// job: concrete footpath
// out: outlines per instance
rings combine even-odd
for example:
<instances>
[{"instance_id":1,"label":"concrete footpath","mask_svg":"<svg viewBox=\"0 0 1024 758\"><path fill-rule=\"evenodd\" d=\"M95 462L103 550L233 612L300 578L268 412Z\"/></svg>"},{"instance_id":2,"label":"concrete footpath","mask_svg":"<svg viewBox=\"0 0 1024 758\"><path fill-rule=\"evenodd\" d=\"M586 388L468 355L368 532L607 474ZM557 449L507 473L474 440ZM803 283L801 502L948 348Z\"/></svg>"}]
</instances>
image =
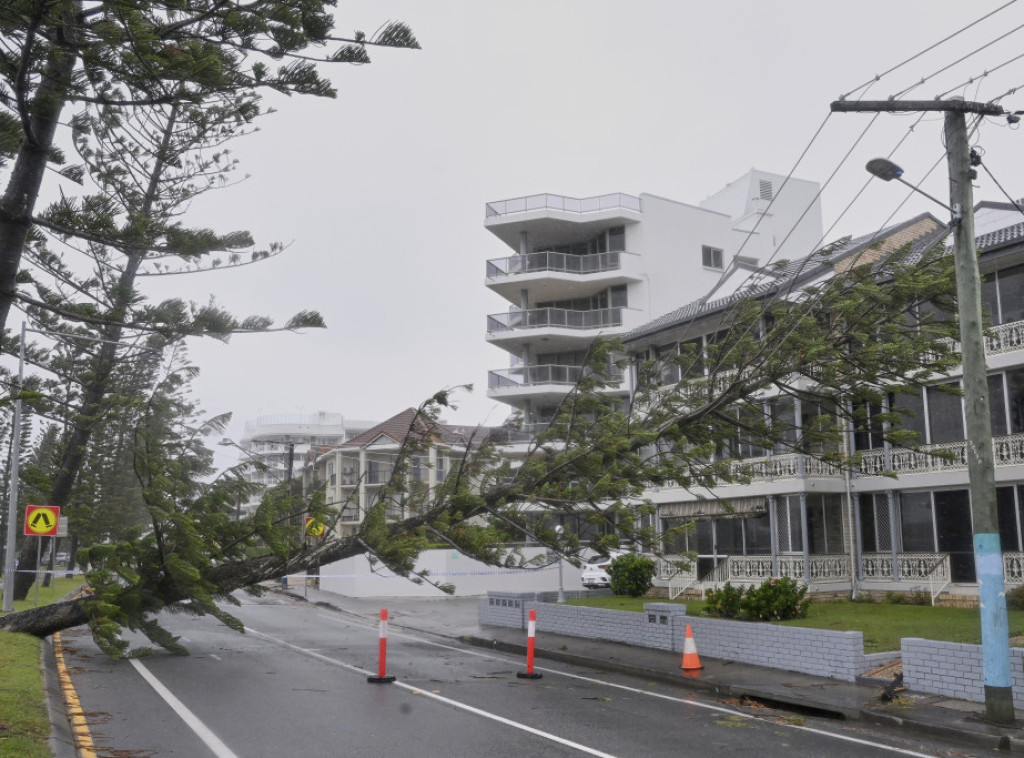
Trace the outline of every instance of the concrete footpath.
<instances>
[{"instance_id":1,"label":"concrete footpath","mask_svg":"<svg viewBox=\"0 0 1024 758\"><path fill-rule=\"evenodd\" d=\"M904 691L893 702L883 702L880 697L885 681L863 680L853 683L700 656L703 668L693 673L681 671L681 654L611 642L539 632L535 639L535 657L603 670L626 673L728 699L748 698L769 705L809 714L917 730L933 737L962 740L981 747L1024 753L1024 712L1017 710L1017 726L995 726L984 721L984 704ZM477 646L526 656L526 634L523 630L493 626L481 626L478 619L479 598L353 598L301 586L287 591L288 595L373 621L378 620L381 607L389 610L389 626L429 633ZM700 640L695 640L699 654Z\"/></svg>"}]
</instances>

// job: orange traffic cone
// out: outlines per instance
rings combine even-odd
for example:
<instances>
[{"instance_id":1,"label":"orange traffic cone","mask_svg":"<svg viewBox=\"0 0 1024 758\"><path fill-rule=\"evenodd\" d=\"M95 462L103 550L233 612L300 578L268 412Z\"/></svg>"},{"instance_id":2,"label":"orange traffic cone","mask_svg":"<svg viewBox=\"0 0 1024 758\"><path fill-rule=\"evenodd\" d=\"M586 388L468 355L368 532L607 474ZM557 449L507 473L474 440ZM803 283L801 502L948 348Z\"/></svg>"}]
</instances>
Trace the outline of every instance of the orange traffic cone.
<instances>
[{"instance_id":1,"label":"orange traffic cone","mask_svg":"<svg viewBox=\"0 0 1024 758\"><path fill-rule=\"evenodd\" d=\"M692 631L691 626L687 623L681 669L687 671L699 670L703 668L698 655L695 642Z\"/></svg>"}]
</instances>

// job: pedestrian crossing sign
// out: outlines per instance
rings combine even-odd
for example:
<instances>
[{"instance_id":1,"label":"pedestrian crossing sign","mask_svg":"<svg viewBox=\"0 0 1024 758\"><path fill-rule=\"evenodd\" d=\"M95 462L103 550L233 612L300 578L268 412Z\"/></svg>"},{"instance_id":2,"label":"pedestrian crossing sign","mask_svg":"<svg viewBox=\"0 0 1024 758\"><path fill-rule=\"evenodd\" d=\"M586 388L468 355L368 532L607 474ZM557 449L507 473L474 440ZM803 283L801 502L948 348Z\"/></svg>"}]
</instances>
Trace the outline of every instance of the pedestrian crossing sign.
<instances>
[{"instance_id":1,"label":"pedestrian crossing sign","mask_svg":"<svg viewBox=\"0 0 1024 758\"><path fill-rule=\"evenodd\" d=\"M24 536L56 536L58 532L58 526L60 519L60 507L48 505L27 505L24 526Z\"/></svg>"}]
</instances>

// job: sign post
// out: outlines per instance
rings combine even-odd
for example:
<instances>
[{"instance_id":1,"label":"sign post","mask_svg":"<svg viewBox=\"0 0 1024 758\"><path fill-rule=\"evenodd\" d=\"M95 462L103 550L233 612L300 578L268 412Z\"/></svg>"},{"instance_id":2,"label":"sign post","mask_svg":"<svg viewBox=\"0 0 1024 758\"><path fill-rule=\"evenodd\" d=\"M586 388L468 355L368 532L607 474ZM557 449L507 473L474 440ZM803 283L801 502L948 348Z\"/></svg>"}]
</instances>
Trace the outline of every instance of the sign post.
<instances>
[{"instance_id":1,"label":"sign post","mask_svg":"<svg viewBox=\"0 0 1024 758\"><path fill-rule=\"evenodd\" d=\"M60 522L60 507L47 505L26 505L24 528L24 535L37 538L57 536ZM39 585L39 570L41 555L42 540L37 541L36 570L34 604L38 607Z\"/></svg>"}]
</instances>

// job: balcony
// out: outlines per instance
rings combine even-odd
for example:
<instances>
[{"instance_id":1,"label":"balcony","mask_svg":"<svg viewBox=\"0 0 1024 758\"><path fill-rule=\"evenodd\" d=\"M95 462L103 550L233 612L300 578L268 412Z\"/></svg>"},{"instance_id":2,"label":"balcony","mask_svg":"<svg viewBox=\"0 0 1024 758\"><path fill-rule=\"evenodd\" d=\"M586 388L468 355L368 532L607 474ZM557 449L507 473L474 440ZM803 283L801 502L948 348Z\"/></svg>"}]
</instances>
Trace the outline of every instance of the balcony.
<instances>
[{"instance_id":1,"label":"balcony","mask_svg":"<svg viewBox=\"0 0 1024 758\"><path fill-rule=\"evenodd\" d=\"M488 279L527 273L548 272L583 274L591 274L619 270L621 266L621 253L617 251L584 255L576 255L547 251L490 260L487 263L487 275Z\"/></svg>"},{"instance_id":2,"label":"balcony","mask_svg":"<svg viewBox=\"0 0 1024 758\"><path fill-rule=\"evenodd\" d=\"M486 268L486 287L512 303L519 303L522 290L528 287L531 302L540 302L560 299L570 287L576 296L608 288L642 281L640 270L640 256L623 251L618 251L580 255L548 251L488 260Z\"/></svg>"},{"instance_id":3,"label":"balcony","mask_svg":"<svg viewBox=\"0 0 1024 758\"><path fill-rule=\"evenodd\" d=\"M967 441L949 443L924 445L916 449L893 448L889 453L889 466L886 465L885 450L877 449L864 452L861 461L860 476L883 476L893 473L899 476L913 474L932 474L942 472L967 471ZM1024 434L993 436L993 453L995 466L1024 465Z\"/></svg>"},{"instance_id":4,"label":"balcony","mask_svg":"<svg viewBox=\"0 0 1024 758\"><path fill-rule=\"evenodd\" d=\"M514 343L546 338L550 340L549 349L555 349L557 341L568 345L588 343L602 331L623 326L623 307L610 308L587 310L572 310L557 308L543 308L489 315L487 321L487 338L489 342L507 345Z\"/></svg>"},{"instance_id":5,"label":"balcony","mask_svg":"<svg viewBox=\"0 0 1024 758\"><path fill-rule=\"evenodd\" d=\"M558 211L567 213L584 214L608 210L622 209L638 212L642 211L640 198L620 193L605 195L580 199L551 194L540 194L499 201L486 204L486 215L487 219L534 211Z\"/></svg>"},{"instance_id":6,"label":"balcony","mask_svg":"<svg viewBox=\"0 0 1024 758\"><path fill-rule=\"evenodd\" d=\"M528 397L538 402L545 402L557 403L576 385L586 369L580 366L564 365L537 365L535 366L521 366L505 369L490 371L488 377L488 396L494 398ZM623 378L623 371L613 368L608 374L606 381L613 386L621 385Z\"/></svg>"}]
</instances>

